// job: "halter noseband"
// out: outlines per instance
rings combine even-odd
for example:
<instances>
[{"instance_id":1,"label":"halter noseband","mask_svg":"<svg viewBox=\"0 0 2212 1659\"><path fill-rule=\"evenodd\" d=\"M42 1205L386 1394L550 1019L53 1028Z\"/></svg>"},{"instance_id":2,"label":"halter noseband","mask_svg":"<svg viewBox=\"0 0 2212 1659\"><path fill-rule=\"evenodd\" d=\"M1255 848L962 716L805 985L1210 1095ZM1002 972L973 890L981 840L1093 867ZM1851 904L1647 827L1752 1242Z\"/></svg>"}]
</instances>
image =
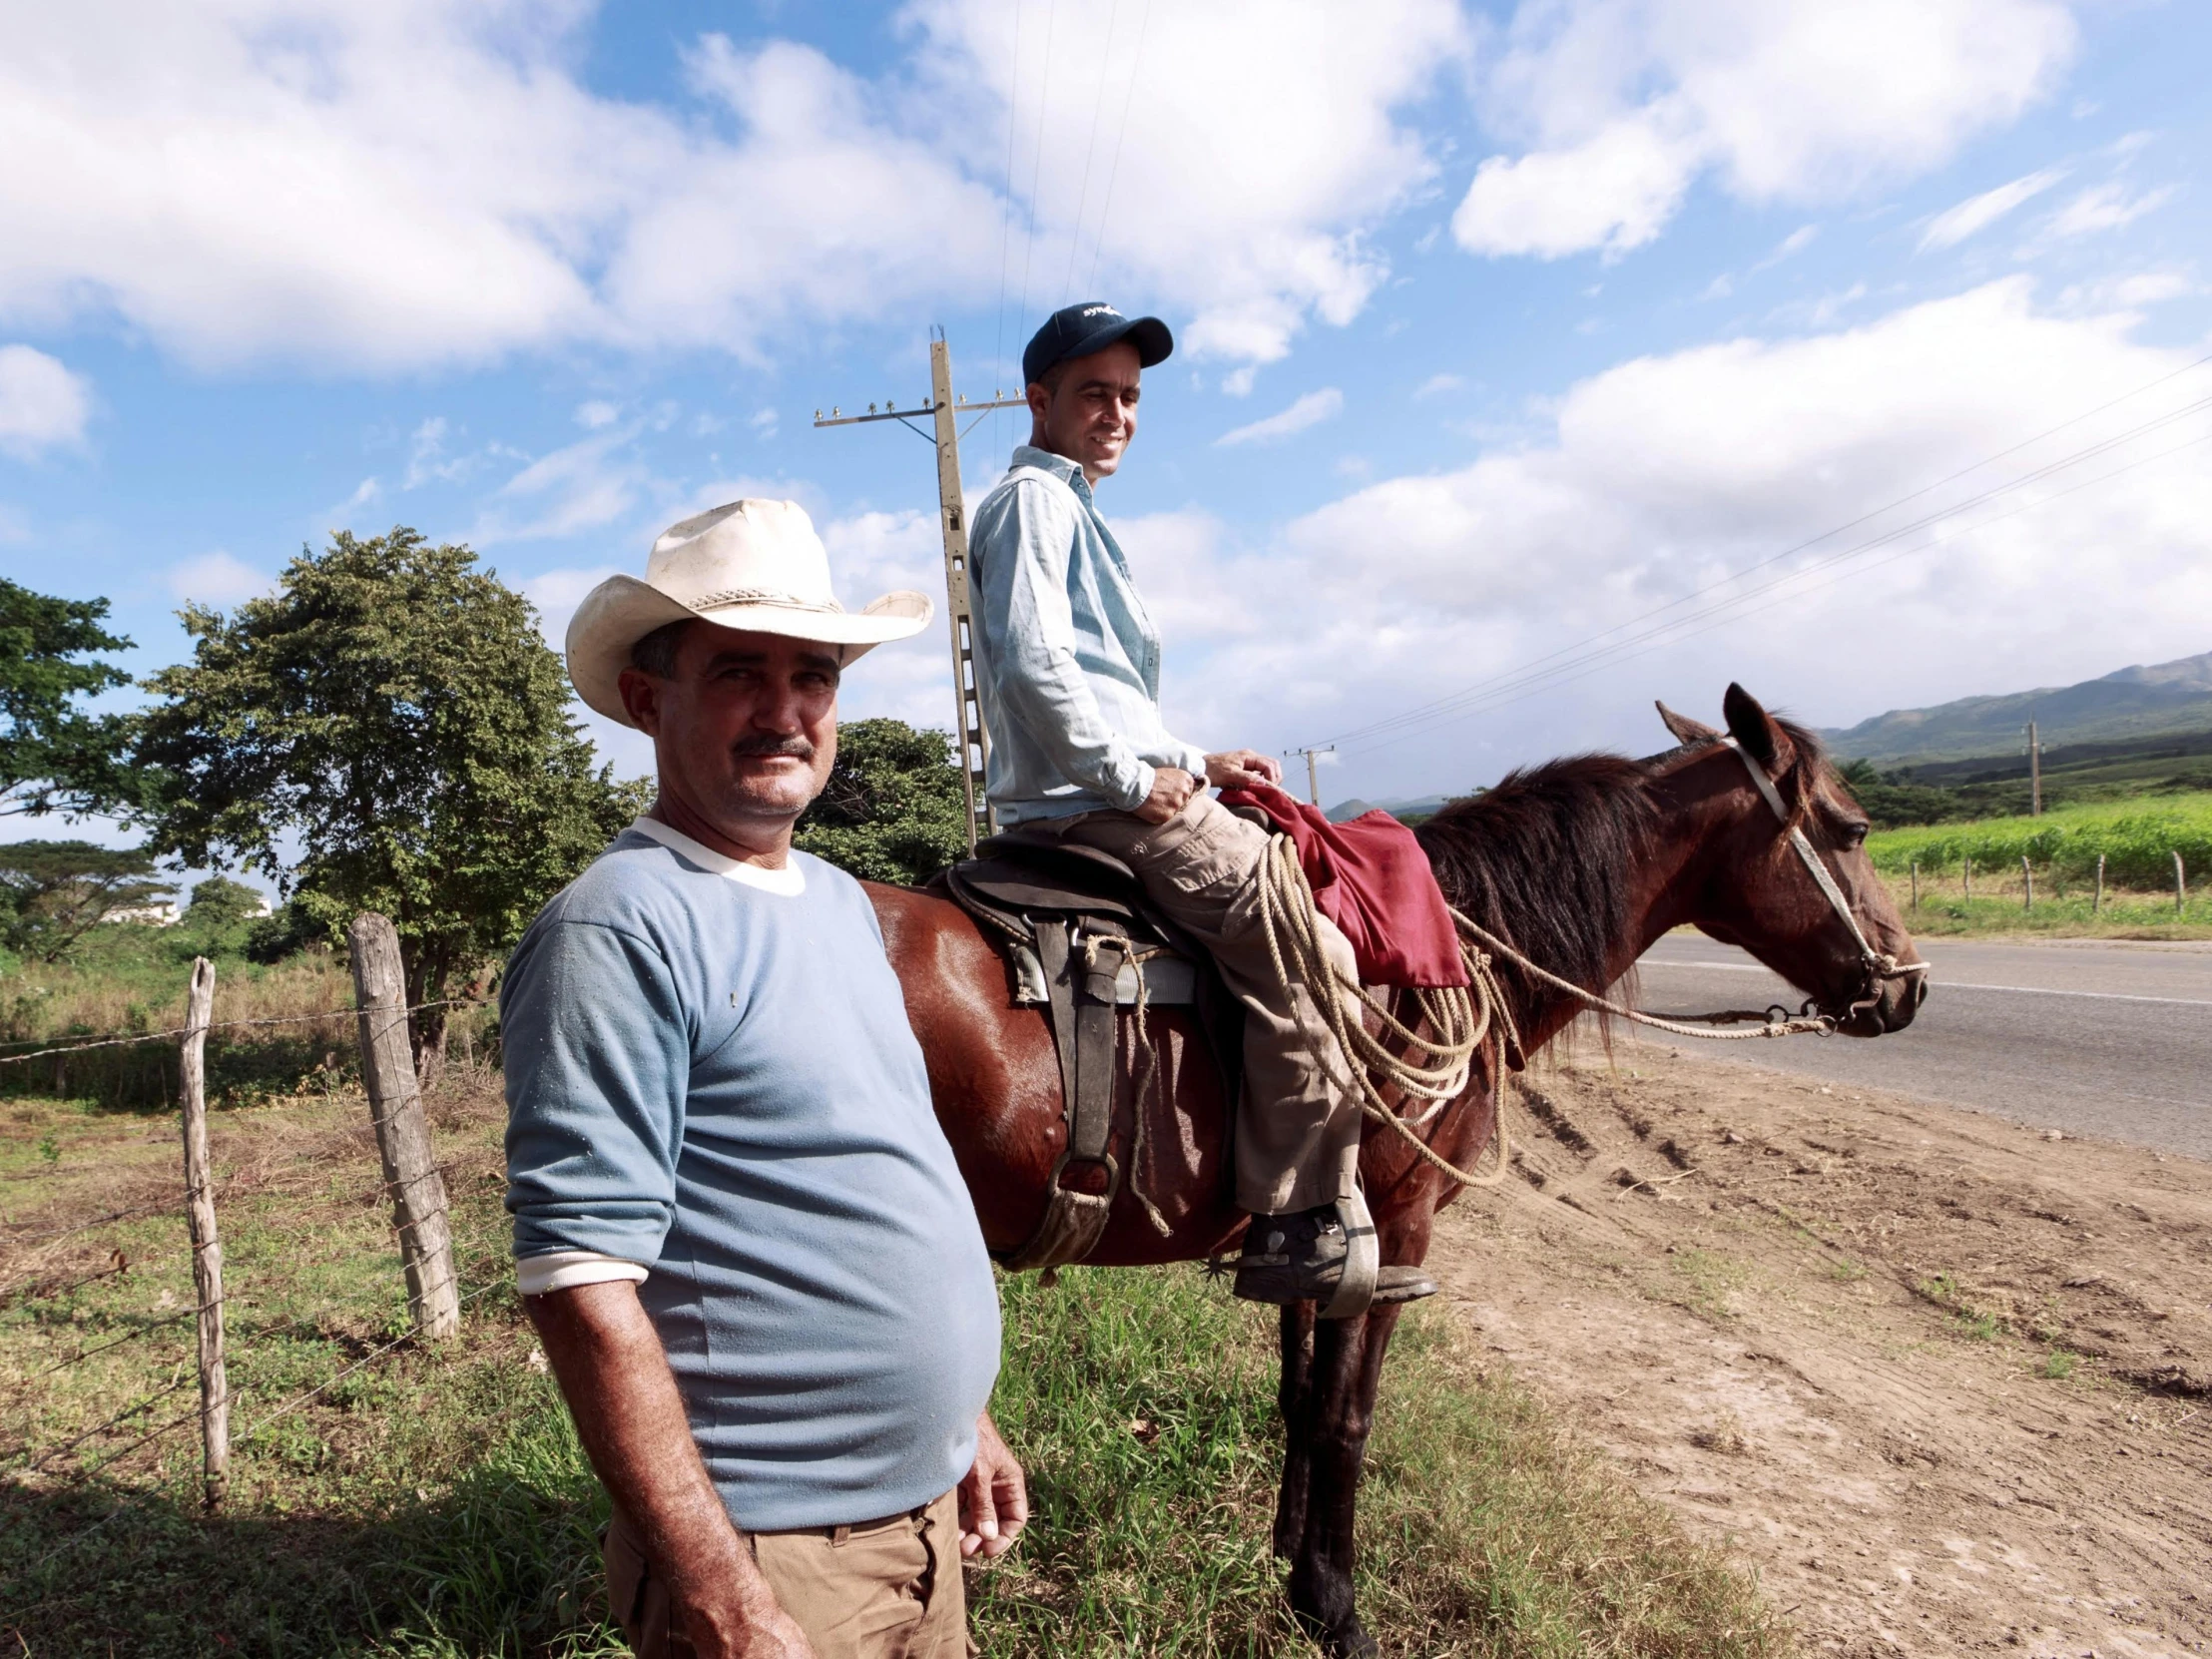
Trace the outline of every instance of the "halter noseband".
<instances>
[{"instance_id":1,"label":"halter noseband","mask_svg":"<svg viewBox=\"0 0 2212 1659\"><path fill-rule=\"evenodd\" d=\"M1846 897L1801 829L1791 822L1791 814L1774 782L1733 736L1723 736L1718 741L1738 754L1757 789L1780 822L1786 827L1796 853L1837 916L1841 919L1858 949L1861 967L1866 976L1864 995L1851 1001L1846 1018L1873 1002L1878 982L1928 973L1931 964L1924 962L1900 964L1894 955L1873 949Z\"/></svg>"}]
</instances>

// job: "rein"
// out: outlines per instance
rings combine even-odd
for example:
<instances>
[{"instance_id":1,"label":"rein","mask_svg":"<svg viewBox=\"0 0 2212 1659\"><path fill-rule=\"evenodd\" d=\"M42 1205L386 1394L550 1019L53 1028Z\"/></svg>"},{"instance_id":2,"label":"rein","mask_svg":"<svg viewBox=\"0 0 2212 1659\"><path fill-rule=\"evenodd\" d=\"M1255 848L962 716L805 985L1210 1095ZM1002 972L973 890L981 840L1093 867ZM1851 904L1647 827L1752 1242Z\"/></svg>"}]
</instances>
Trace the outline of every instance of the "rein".
<instances>
[{"instance_id":1,"label":"rein","mask_svg":"<svg viewBox=\"0 0 2212 1659\"><path fill-rule=\"evenodd\" d=\"M1496 1086L1505 1087L1507 1057L1524 1053L1491 965L1494 957L1606 1014L1681 1037L1703 1040L1750 1040L1805 1034L1830 1035L1872 1000L1881 981L1929 972L1928 962L1900 964L1893 954L1874 950L1843 892L1762 767L1730 736L1717 740L1738 755L1814 882L1857 946L1865 985L1843 1014L1728 1011L1689 1017L1703 1025L1667 1019L1610 1000L1555 974L1449 905L1470 986L1412 991L1421 1016L1410 1026L1329 958L1321 942L1317 903L1291 836L1275 833L1262 871L1260 910L1277 978L1288 1005L1295 979L1311 986L1335 983L1344 995L1314 999L1321 1005L1350 1081L1317 1046L1314 1056L1348 1093L1357 1094L1363 1114L1400 1135L1422 1159L1461 1185L1488 1186L1502 1180L1509 1156L1502 1110L1496 1124L1497 1155L1493 1169L1477 1174L1450 1164L1415 1133L1466 1088L1474 1057L1486 1047L1494 1049ZM1430 1103L1410 1121L1383 1098L1377 1077L1406 1098ZM1347 1014L1350 998L1378 1017L1384 1041ZM1721 1031L1707 1026L1759 1020L1756 1029Z\"/></svg>"}]
</instances>

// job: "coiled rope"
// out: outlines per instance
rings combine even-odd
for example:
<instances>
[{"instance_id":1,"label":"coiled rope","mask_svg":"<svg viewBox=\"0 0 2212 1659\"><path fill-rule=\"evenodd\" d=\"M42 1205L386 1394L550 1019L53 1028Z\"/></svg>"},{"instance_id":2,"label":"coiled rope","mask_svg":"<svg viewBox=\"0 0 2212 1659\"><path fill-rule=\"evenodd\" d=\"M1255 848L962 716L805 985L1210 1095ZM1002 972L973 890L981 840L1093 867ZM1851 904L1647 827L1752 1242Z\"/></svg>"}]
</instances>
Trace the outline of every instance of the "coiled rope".
<instances>
[{"instance_id":1,"label":"coiled rope","mask_svg":"<svg viewBox=\"0 0 2212 1659\"><path fill-rule=\"evenodd\" d=\"M1409 1024L1328 957L1314 895L1291 836L1275 832L1262 867L1260 913L1285 1010L1302 982L1327 1023L1334 1045L1313 1045L1313 1057L1338 1086L1358 1099L1364 1115L1395 1132L1419 1157L1462 1186L1494 1186L1504 1178L1510 1154L1501 1101L1508 1051L1521 1052L1487 955L1462 940L1459 949L1470 979L1467 987L1416 988L1408 992L1419 1015ZM1415 1131L1466 1091L1474 1058L1488 1046L1500 1092L1493 1167L1479 1172L1460 1168L1442 1157ZM1382 1095L1380 1084L1394 1088L1401 1099L1428 1102L1427 1109L1409 1123ZM1379 1030L1372 1033L1355 1008L1374 1014ZM1316 987L1336 986L1338 994L1312 994Z\"/></svg>"}]
</instances>

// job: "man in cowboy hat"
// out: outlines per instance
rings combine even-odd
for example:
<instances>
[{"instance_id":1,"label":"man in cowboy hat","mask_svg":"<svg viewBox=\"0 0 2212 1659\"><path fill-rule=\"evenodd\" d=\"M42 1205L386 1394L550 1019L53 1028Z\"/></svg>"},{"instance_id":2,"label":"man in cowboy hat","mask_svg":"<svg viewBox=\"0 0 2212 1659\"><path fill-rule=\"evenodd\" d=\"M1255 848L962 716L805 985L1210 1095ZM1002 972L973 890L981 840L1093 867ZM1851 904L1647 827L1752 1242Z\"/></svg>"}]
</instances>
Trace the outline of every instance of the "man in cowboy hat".
<instances>
[{"instance_id":1,"label":"man in cowboy hat","mask_svg":"<svg viewBox=\"0 0 2212 1659\"><path fill-rule=\"evenodd\" d=\"M1254 1216L1234 1284L1238 1296L1270 1303L1331 1299L1347 1271L1348 1242L1341 1204L1356 1203L1361 1112L1316 1058L1335 1042L1312 990L1297 983L1286 998L1260 919L1259 893L1269 836L1207 795L1208 784L1227 788L1280 782L1279 762L1248 749L1209 753L1168 733L1158 704L1160 642L1118 543L1097 510L1092 490L1117 471L1136 430L1141 371L1167 358L1174 344L1166 324L1090 300L1053 313L1026 346L1022 366L1033 429L1004 477L973 513L970 553L978 620L975 662L991 742L985 788L1002 826L1079 841L1113 853L1134 868L1153 901L1206 946L1246 1010L1244 1103L1237 1120L1235 1167L1239 1202ZM1405 1301L1435 1288L1416 1268L1382 1268L1375 1299ZM1355 971L1350 944L1323 918L1325 943L1344 973Z\"/></svg>"},{"instance_id":2,"label":"man in cowboy hat","mask_svg":"<svg viewBox=\"0 0 2212 1659\"><path fill-rule=\"evenodd\" d=\"M913 635L931 614L924 596L894 592L851 614L835 602L823 545L796 503L748 499L676 524L653 547L644 581L614 576L587 596L567 634L569 673L588 706L654 740L659 802L536 918L512 957L502 993L509 1188L519 1285L615 1515L604 1543L613 1611L639 1655L949 1659L967 1652L960 1560L1009 1548L1027 1513L1021 1472L984 1412L996 1372L1000 1328L990 1267L971 1203L933 1113L921 1057L868 900L851 877L791 846L793 824L826 783L834 754L839 671L874 644Z\"/></svg>"}]
</instances>

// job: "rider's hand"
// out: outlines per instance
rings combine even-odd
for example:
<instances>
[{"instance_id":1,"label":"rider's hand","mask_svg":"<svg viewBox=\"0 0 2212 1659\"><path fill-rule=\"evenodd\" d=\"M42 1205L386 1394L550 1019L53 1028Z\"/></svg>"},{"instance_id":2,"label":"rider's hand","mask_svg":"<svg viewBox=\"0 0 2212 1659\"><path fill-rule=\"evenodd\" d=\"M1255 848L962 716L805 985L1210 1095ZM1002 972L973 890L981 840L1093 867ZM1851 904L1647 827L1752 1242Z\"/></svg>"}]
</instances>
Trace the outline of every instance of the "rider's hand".
<instances>
[{"instance_id":1,"label":"rider's hand","mask_svg":"<svg viewBox=\"0 0 2212 1659\"><path fill-rule=\"evenodd\" d=\"M1206 774L1209 783L1222 789L1249 788L1280 784L1282 775L1280 764L1273 758L1245 748L1206 756Z\"/></svg>"},{"instance_id":2,"label":"rider's hand","mask_svg":"<svg viewBox=\"0 0 2212 1659\"><path fill-rule=\"evenodd\" d=\"M1190 774L1177 768L1161 767L1155 770L1155 779L1151 792L1143 802L1133 809L1134 815L1147 824L1164 824L1181 812L1200 788L1199 781Z\"/></svg>"}]
</instances>

